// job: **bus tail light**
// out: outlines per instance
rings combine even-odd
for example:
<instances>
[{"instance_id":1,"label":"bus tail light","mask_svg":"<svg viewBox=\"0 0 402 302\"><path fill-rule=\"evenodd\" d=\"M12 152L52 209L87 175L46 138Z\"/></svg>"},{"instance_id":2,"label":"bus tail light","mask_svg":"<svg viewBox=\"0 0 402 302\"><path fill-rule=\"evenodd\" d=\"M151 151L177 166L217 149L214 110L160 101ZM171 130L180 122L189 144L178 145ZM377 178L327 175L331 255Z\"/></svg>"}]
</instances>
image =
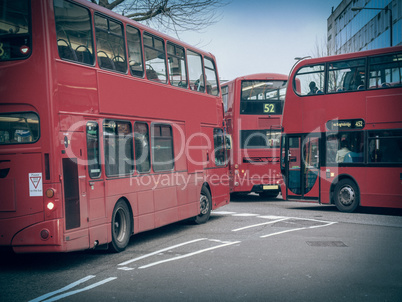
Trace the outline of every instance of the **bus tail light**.
<instances>
[{"instance_id":1,"label":"bus tail light","mask_svg":"<svg viewBox=\"0 0 402 302\"><path fill-rule=\"evenodd\" d=\"M46 219L53 219L62 215L61 212L60 200L58 194L59 191L52 186L52 187L47 188L45 192L44 206L46 215Z\"/></svg>"},{"instance_id":2,"label":"bus tail light","mask_svg":"<svg viewBox=\"0 0 402 302\"><path fill-rule=\"evenodd\" d=\"M55 193L53 189L47 189L46 192L46 197L51 198L53 197Z\"/></svg>"},{"instance_id":3,"label":"bus tail light","mask_svg":"<svg viewBox=\"0 0 402 302\"><path fill-rule=\"evenodd\" d=\"M48 202L46 206L48 210L53 210L55 206L55 204L51 201L49 202Z\"/></svg>"}]
</instances>

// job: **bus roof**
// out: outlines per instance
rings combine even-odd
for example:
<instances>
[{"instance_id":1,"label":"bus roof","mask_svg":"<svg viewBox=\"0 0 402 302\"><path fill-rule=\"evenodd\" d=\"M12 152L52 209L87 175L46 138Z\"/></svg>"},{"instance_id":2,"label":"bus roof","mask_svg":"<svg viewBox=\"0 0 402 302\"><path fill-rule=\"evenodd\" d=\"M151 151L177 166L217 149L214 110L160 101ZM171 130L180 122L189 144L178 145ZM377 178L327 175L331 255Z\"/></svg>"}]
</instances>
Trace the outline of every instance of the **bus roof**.
<instances>
[{"instance_id":1,"label":"bus roof","mask_svg":"<svg viewBox=\"0 0 402 302\"><path fill-rule=\"evenodd\" d=\"M393 52L397 52L402 51L402 46L395 46L391 47L381 48L370 50L362 51L343 54L314 58L303 59L295 65L292 71L292 74L302 66L328 62L334 61L351 59L360 57L380 55Z\"/></svg>"},{"instance_id":2,"label":"bus roof","mask_svg":"<svg viewBox=\"0 0 402 302\"><path fill-rule=\"evenodd\" d=\"M230 81L224 83L220 86L223 86L238 80L287 80L288 78L288 76L283 74L273 73L255 73L257 74L252 74L238 77Z\"/></svg>"}]
</instances>

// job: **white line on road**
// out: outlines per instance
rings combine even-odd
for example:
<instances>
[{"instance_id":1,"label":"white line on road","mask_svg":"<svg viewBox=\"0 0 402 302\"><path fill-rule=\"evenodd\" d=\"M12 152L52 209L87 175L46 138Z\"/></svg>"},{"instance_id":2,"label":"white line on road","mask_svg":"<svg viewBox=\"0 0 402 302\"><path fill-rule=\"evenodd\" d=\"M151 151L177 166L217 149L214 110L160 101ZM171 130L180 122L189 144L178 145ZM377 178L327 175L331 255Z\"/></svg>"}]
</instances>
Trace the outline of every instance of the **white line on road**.
<instances>
[{"instance_id":1,"label":"white line on road","mask_svg":"<svg viewBox=\"0 0 402 302\"><path fill-rule=\"evenodd\" d=\"M240 231L246 229L260 226L265 225L271 224L285 220L289 219L287 218L281 218L283 219L278 219L276 220L263 223L256 224L248 226L242 227L237 229L231 230L234 232Z\"/></svg>"},{"instance_id":2,"label":"white line on road","mask_svg":"<svg viewBox=\"0 0 402 302\"><path fill-rule=\"evenodd\" d=\"M50 302L59 300L72 295L85 291L89 290L96 287L104 284L113 280L117 279L117 277L110 277L108 278L103 280L88 286L84 288L62 294L43 301L44 302Z\"/></svg>"},{"instance_id":3,"label":"white line on road","mask_svg":"<svg viewBox=\"0 0 402 302\"><path fill-rule=\"evenodd\" d=\"M149 257L175 248L189 244L204 240L207 240L207 238L201 238L197 239L186 242L172 246L156 251L139 257L123 262L117 265L121 266L124 266L133 262Z\"/></svg>"},{"instance_id":4,"label":"white line on road","mask_svg":"<svg viewBox=\"0 0 402 302\"><path fill-rule=\"evenodd\" d=\"M337 223L335 222L328 222L328 223L323 225L313 226L306 227L293 229L283 231L270 234L260 236L260 238L264 238L269 237L286 233L300 230L309 229L317 228L322 227L328 226Z\"/></svg>"},{"instance_id":5,"label":"white line on road","mask_svg":"<svg viewBox=\"0 0 402 302\"><path fill-rule=\"evenodd\" d=\"M83 291L88 290L108 282L113 280L117 278L116 277L112 277L96 283L79 290L77 290L60 295L54 297L47 300L46 299L50 297L60 293L65 292L75 287L80 284L85 282L95 277L94 275L90 275L86 277L85 277L66 286L58 290L48 293L37 298L29 301L29 302L33 302L46 301L46 302L55 301L63 298Z\"/></svg>"},{"instance_id":6,"label":"white line on road","mask_svg":"<svg viewBox=\"0 0 402 302\"><path fill-rule=\"evenodd\" d=\"M233 242L224 242L224 244L217 246L212 247L197 251L183 255L159 261L146 265L139 267L139 269L143 269L146 268L160 264L172 261L178 260L192 256L205 252L219 248L235 244L242 242L240 241L237 241ZM224 241L214 240L212 241L217 241L222 242Z\"/></svg>"}]
</instances>

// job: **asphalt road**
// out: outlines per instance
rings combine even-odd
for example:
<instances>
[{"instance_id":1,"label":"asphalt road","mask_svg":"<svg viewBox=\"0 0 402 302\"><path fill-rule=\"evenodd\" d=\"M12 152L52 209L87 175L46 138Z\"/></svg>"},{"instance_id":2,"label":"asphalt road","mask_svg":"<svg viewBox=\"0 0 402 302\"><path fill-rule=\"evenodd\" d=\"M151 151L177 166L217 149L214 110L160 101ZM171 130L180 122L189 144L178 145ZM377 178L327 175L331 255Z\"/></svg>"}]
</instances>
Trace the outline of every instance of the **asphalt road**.
<instances>
[{"instance_id":1,"label":"asphalt road","mask_svg":"<svg viewBox=\"0 0 402 302\"><path fill-rule=\"evenodd\" d=\"M284 201L280 199L262 200L257 195L239 196L226 206L213 212L208 223L198 226L182 222L133 236L126 251L118 254L110 254L104 251L87 251L63 254L46 254L16 255L3 252L0 258L0 301L230 301L402 301L402 210L366 208L352 214L340 213L332 206L321 206L316 204Z\"/></svg>"}]
</instances>

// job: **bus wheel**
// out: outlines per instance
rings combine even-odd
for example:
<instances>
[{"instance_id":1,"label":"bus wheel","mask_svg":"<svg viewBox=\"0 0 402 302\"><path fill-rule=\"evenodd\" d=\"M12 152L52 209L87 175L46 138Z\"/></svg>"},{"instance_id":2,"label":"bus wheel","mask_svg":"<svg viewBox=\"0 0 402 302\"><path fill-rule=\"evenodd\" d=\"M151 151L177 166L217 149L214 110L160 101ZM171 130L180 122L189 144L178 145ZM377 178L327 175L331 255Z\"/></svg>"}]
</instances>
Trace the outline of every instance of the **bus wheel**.
<instances>
[{"instance_id":1,"label":"bus wheel","mask_svg":"<svg viewBox=\"0 0 402 302\"><path fill-rule=\"evenodd\" d=\"M128 244L131 234L131 222L130 213L129 209L127 205L123 200L119 200L116 204L113 211L112 218L112 226L111 224L112 232L112 240L110 249L114 252L120 252L124 250Z\"/></svg>"},{"instance_id":2,"label":"bus wheel","mask_svg":"<svg viewBox=\"0 0 402 302\"><path fill-rule=\"evenodd\" d=\"M339 211L344 212L350 213L355 211L359 204L359 195L357 187L354 181L347 179L342 179L336 184L334 192L334 198L335 204Z\"/></svg>"},{"instance_id":3,"label":"bus wheel","mask_svg":"<svg viewBox=\"0 0 402 302\"><path fill-rule=\"evenodd\" d=\"M197 224L202 224L208 221L209 218L211 213L212 205L212 200L211 195L208 189L204 186L203 185L200 195L200 213L199 215L194 217L194 223Z\"/></svg>"}]
</instances>

